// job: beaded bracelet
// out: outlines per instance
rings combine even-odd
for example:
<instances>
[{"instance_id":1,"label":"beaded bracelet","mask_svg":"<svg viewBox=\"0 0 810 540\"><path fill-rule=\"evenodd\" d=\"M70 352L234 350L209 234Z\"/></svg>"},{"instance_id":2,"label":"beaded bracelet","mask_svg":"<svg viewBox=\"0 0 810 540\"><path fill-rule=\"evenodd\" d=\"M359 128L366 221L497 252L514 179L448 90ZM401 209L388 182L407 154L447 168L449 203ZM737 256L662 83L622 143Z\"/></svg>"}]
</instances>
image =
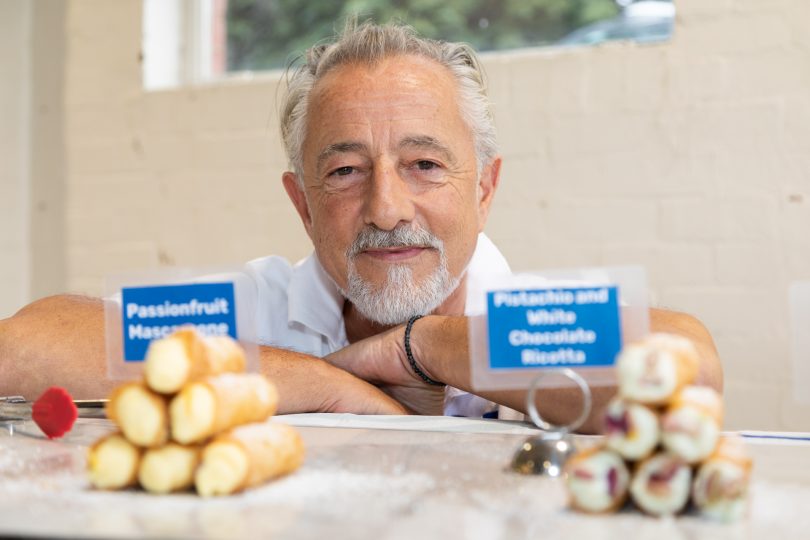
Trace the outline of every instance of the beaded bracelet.
<instances>
[{"instance_id":1,"label":"beaded bracelet","mask_svg":"<svg viewBox=\"0 0 810 540\"><path fill-rule=\"evenodd\" d=\"M414 322L422 317L421 314L410 318L407 323L405 330L404 340L404 344L407 358L412 369L423 381L430 385L439 386L445 386L445 384L430 378L418 366L413 356L410 344L410 335Z\"/></svg>"}]
</instances>

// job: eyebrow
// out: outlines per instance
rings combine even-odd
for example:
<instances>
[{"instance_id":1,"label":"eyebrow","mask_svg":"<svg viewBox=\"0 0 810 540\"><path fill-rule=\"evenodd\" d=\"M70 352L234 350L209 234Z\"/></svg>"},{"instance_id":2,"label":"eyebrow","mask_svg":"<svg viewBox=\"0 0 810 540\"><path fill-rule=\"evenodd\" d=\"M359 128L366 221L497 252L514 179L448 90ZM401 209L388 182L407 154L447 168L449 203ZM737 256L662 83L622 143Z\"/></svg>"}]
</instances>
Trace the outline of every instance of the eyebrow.
<instances>
[{"instance_id":1,"label":"eyebrow","mask_svg":"<svg viewBox=\"0 0 810 540\"><path fill-rule=\"evenodd\" d=\"M365 144L358 142L347 141L349 142L340 142L331 144L325 147L319 154L317 158L317 169L320 170L324 162L332 156L336 154L356 152L364 151L367 147Z\"/></svg>"},{"instance_id":2,"label":"eyebrow","mask_svg":"<svg viewBox=\"0 0 810 540\"><path fill-rule=\"evenodd\" d=\"M420 148L432 150L441 154L446 160L452 164L456 163L456 158L450 148L432 136L424 135L411 135L402 139L398 145L399 148ZM367 151L368 147L364 143L353 141L346 141L330 144L323 149L319 154L316 161L318 171L322 168L324 162L334 155L338 154Z\"/></svg>"},{"instance_id":3,"label":"eyebrow","mask_svg":"<svg viewBox=\"0 0 810 540\"><path fill-rule=\"evenodd\" d=\"M448 146L442 143L437 139L431 136L423 135L406 136L398 145L401 148L413 147L414 148L421 148L435 151L441 154L446 160L452 164L456 162L455 156Z\"/></svg>"}]
</instances>

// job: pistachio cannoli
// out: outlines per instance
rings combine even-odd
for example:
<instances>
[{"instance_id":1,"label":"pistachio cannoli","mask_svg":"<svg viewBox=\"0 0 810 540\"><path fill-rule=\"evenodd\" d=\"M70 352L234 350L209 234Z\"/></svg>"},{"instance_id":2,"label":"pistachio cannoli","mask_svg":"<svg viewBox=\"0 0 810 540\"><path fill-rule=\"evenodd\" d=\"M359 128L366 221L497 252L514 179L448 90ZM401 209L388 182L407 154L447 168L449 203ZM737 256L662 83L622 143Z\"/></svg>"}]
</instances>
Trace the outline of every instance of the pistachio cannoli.
<instances>
[{"instance_id":1,"label":"pistachio cannoli","mask_svg":"<svg viewBox=\"0 0 810 540\"><path fill-rule=\"evenodd\" d=\"M649 456L655 449L658 444L660 433L658 413L642 404L627 401L621 398L614 398L607 406L605 414L604 431L606 438L606 445L627 460L638 460Z\"/></svg>"},{"instance_id":2,"label":"pistachio cannoli","mask_svg":"<svg viewBox=\"0 0 810 540\"><path fill-rule=\"evenodd\" d=\"M630 492L633 500L640 509L649 514L658 516L675 514L684 509L689 498L692 476L692 471L688 464L679 457L667 452L653 454L654 455L639 463L634 473L630 486Z\"/></svg>"},{"instance_id":3,"label":"pistachio cannoli","mask_svg":"<svg viewBox=\"0 0 810 540\"><path fill-rule=\"evenodd\" d=\"M719 438L722 421L722 398L713 388L701 386L689 386L684 388L676 395L662 418L662 442L665 448L688 463L693 464L706 459L715 450Z\"/></svg>"},{"instance_id":4,"label":"pistachio cannoli","mask_svg":"<svg viewBox=\"0 0 810 540\"><path fill-rule=\"evenodd\" d=\"M572 457L565 465L565 479L571 506L578 510L591 513L613 512L622 506L627 496L630 474L622 458L615 452L606 448L597 447L585 450Z\"/></svg>"},{"instance_id":5,"label":"pistachio cannoli","mask_svg":"<svg viewBox=\"0 0 810 540\"><path fill-rule=\"evenodd\" d=\"M630 400L652 405L663 405L669 402L673 395L683 387L694 382L698 372L699 361L697 352L693 344L685 338L668 334L652 334L644 339L626 346L617 359L617 367L619 390L620 395Z\"/></svg>"},{"instance_id":6,"label":"pistachio cannoli","mask_svg":"<svg viewBox=\"0 0 810 540\"><path fill-rule=\"evenodd\" d=\"M694 504L703 515L719 521L736 521L744 515L747 507L747 498L752 466L752 461L745 448L741 437L722 437L716 450L698 469L692 491Z\"/></svg>"}]
</instances>

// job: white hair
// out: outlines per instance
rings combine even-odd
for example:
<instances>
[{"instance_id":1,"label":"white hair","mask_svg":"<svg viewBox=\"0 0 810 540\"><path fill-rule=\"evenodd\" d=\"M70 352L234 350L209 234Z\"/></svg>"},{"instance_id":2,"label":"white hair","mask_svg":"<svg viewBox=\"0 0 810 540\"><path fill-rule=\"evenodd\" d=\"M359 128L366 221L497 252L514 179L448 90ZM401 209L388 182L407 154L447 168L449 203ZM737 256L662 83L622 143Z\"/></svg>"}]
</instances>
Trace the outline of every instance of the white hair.
<instances>
[{"instance_id":1,"label":"white hair","mask_svg":"<svg viewBox=\"0 0 810 540\"><path fill-rule=\"evenodd\" d=\"M460 99L460 112L473 135L479 175L485 165L497 155L497 146L494 123L490 102L486 92L484 74L477 56L473 49L467 44L438 41L420 37L412 27L396 24L378 25L368 21L358 25L356 19L350 19L334 43L316 45L306 51L303 64L287 72L287 89L281 111L281 134L292 170L297 174L299 182L303 182L303 163L302 148L306 134L306 120L310 93L316 82L332 69L346 64L362 64L373 66L390 57L404 55L412 55L430 59L447 68L456 81Z\"/></svg>"}]
</instances>

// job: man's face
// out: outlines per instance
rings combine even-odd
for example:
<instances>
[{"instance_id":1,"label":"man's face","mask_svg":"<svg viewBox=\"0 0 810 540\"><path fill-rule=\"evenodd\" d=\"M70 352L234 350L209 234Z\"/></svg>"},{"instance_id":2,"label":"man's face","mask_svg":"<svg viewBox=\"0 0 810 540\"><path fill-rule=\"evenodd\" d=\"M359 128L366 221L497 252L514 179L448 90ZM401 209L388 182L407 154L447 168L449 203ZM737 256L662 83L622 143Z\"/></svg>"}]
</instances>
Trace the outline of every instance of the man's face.
<instances>
[{"instance_id":1,"label":"man's face","mask_svg":"<svg viewBox=\"0 0 810 540\"><path fill-rule=\"evenodd\" d=\"M478 233L482 230L497 181L499 159L486 166L479 178L472 134L460 113L455 82L445 68L430 60L409 56L391 58L374 67L352 65L337 67L318 82L311 94L303 152L304 190L300 189L292 173L285 174L285 186L301 216L323 267L342 290L351 292L359 281L369 292L388 295L396 282L410 279L410 290L400 295L407 299L441 277L444 265L444 298L453 290L463 274L475 248Z\"/></svg>"}]
</instances>

